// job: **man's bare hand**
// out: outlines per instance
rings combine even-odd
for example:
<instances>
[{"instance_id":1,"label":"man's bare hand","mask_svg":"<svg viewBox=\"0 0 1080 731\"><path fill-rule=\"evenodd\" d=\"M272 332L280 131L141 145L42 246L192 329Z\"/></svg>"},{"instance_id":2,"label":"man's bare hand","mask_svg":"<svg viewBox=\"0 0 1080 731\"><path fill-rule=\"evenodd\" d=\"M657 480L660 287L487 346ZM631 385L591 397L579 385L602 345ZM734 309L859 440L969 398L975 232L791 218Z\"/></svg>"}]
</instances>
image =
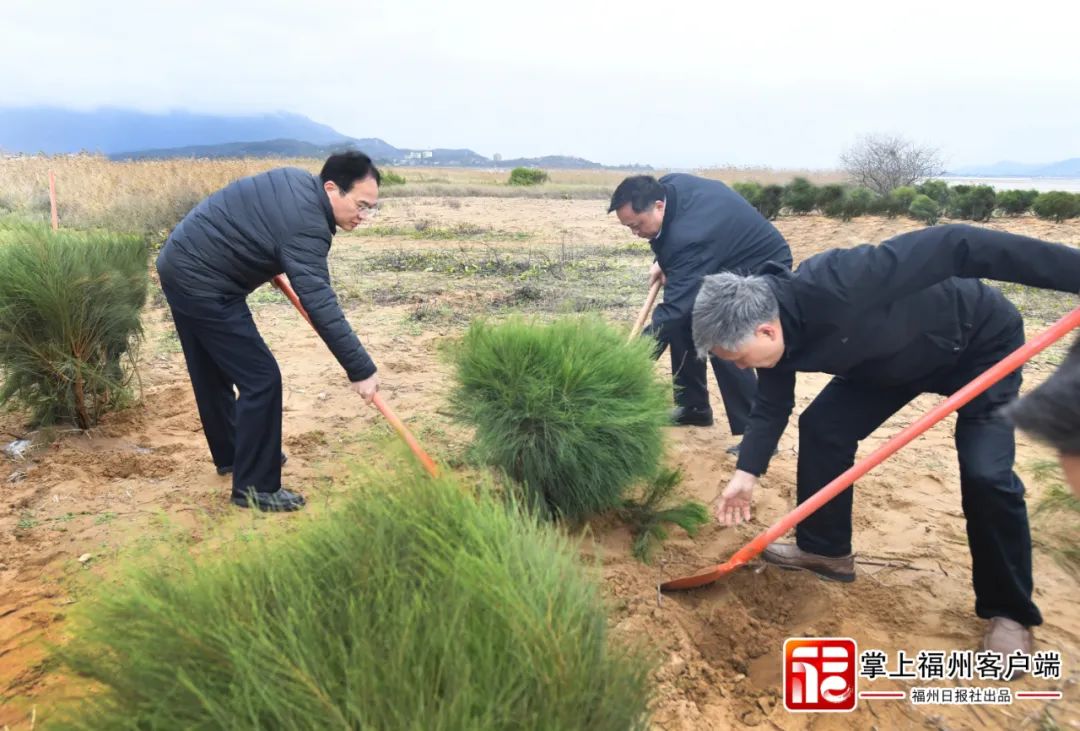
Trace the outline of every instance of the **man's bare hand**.
<instances>
[{"instance_id":1,"label":"man's bare hand","mask_svg":"<svg viewBox=\"0 0 1080 731\"><path fill-rule=\"evenodd\" d=\"M666 286L666 276L660 267L659 262L654 262L650 268L648 283L650 287L657 281L659 280L662 286Z\"/></svg>"},{"instance_id":2,"label":"man's bare hand","mask_svg":"<svg viewBox=\"0 0 1080 731\"><path fill-rule=\"evenodd\" d=\"M350 388L362 397L367 405L371 404L378 390L378 377L376 373L368 378L360 381L351 382Z\"/></svg>"},{"instance_id":3,"label":"man's bare hand","mask_svg":"<svg viewBox=\"0 0 1080 731\"><path fill-rule=\"evenodd\" d=\"M731 527L750 520L753 491L758 482L758 478L750 473L737 470L725 489L718 495L713 504L713 513L716 520L723 525Z\"/></svg>"}]
</instances>

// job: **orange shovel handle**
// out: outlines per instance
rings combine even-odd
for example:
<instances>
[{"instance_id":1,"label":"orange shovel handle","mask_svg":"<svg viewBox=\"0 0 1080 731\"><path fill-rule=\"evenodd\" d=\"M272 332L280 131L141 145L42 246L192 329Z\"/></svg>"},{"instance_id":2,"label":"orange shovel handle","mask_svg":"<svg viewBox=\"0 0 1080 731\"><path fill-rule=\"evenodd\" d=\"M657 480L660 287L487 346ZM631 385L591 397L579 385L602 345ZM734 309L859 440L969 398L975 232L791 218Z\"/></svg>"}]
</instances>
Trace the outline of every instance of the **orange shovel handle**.
<instances>
[{"instance_id":1,"label":"orange shovel handle","mask_svg":"<svg viewBox=\"0 0 1080 731\"><path fill-rule=\"evenodd\" d=\"M380 394L376 393L373 398L373 403L391 425L417 458L428 473L433 477L439 477L438 467L433 460L423 449L407 427L383 400Z\"/></svg>"},{"instance_id":2,"label":"orange shovel handle","mask_svg":"<svg viewBox=\"0 0 1080 731\"><path fill-rule=\"evenodd\" d=\"M753 560L768 546L872 469L950 414L962 407L1047 347L1080 325L1080 306L1057 322L1043 333L1025 344L952 395L825 486L811 497L757 536L732 556L727 562L699 575L671 581L661 584L662 591L692 588L710 583Z\"/></svg>"},{"instance_id":3,"label":"orange shovel handle","mask_svg":"<svg viewBox=\"0 0 1080 731\"><path fill-rule=\"evenodd\" d=\"M430 456L426 453L406 426L383 400L380 394L376 393L372 402L387 420L418 459L429 474L433 477L439 477L439 471L437 466ZM283 275L278 275L273 278L272 282L291 302L308 323L313 324L308 314L303 307L297 295Z\"/></svg>"},{"instance_id":4,"label":"orange shovel handle","mask_svg":"<svg viewBox=\"0 0 1080 731\"><path fill-rule=\"evenodd\" d=\"M279 274L272 279L272 284L282 292L287 297L297 310L308 323L314 327L312 320L304 308L295 292L283 274Z\"/></svg>"},{"instance_id":5,"label":"orange shovel handle","mask_svg":"<svg viewBox=\"0 0 1080 731\"><path fill-rule=\"evenodd\" d=\"M630 333L628 341L633 341L643 329L645 321L651 310L661 287L660 279L653 283L645 302Z\"/></svg>"}]
</instances>

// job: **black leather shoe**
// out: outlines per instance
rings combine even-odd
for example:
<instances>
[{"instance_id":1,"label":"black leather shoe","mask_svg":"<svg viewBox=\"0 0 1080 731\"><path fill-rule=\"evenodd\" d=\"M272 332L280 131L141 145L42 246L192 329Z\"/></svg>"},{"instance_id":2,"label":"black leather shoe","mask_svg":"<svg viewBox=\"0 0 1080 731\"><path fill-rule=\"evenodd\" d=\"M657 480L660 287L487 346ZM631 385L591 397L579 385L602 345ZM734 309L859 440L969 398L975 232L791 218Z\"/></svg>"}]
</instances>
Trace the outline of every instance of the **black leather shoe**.
<instances>
[{"instance_id":1,"label":"black leather shoe","mask_svg":"<svg viewBox=\"0 0 1080 731\"><path fill-rule=\"evenodd\" d=\"M233 473L233 468L232 464L227 466L217 467L216 470L218 475L223 476ZM281 454L281 463L284 467L288 458L283 451Z\"/></svg>"},{"instance_id":2,"label":"black leather shoe","mask_svg":"<svg viewBox=\"0 0 1080 731\"><path fill-rule=\"evenodd\" d=\"M681 407L677 407L671 411L671 420L674 425L681 426L691 426L708 427L713 425L714 421L711 409L705 410L692 410Z\"/></svg>"},{"instance_id":3,"label":"black leather shoe","mask_svg":"<svg viewBox=\"0 0 1080 731\"><path fill-rule=\"evenodd\" d=\"M231 503L240 507L249 507L253 506L264 512L289 512L298 510L304 506L306 502L302 496L282 488L272 493L250 491L245 493L232 492Z\"/></svg>"}]
</instances>

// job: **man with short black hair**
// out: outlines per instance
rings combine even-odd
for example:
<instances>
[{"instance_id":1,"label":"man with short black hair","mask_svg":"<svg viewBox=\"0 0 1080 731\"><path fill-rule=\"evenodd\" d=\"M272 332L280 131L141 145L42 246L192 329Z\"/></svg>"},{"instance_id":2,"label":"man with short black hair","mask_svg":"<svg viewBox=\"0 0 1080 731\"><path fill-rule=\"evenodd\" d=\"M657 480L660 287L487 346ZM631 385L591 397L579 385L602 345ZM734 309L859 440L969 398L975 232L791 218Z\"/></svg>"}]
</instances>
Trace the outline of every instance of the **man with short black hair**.
<instances>
[{"instance_id":1,"label":"man with short black hair","mask_svg":"<svg viewBox=\"0 0 1080 731\"><path fill-rule=\"evenodd\" d=\"M1076 339L1060 367L1045 381L1028 394L1010 406L1006 412L1019 428L1058 451L1060 463L1066 479L1075 495L1080 499L1080 338Z\"/></svg>"},{"instance_id":2,"label":"man with short black hair","mask_svg":"<svg viewBox=\"0 0 1080 731\"><path fill-rule=\"evenodd\" d=\"M796 372L824 372L835 376L799 417L797 496L800 505L853 465L858 444L921 392L950 395L1024 344L1021 314L1000 292L976 279L982 277L1073 293L1080 291L1080 251L1023 236L966 225L947 225L907 233L880 244L828 251L805 260L795 272L773 265L756 277L720 274L705 278L694 306L694 340L700 356L712 354L743 368L759 368L759 383L748 430L733 477L714 502L714 514L721 523L734 526L749 518L753 491L793 411ZM1014 431L999 409L1016 397L1022 377L1017 369L958 410L955 435L962 500L971 552L977 616L990 620L983 648L1000 652L1032 651L1031 627L1043 621L1032 599L1031 542L1022 482L1014 472ZM849 487L797 525L795 544L773 543L761 554L764 560L784 568L808 570L831 580L854 581L855 565L851 547L853 490Z\"/></svg>"},{"instance_id":3,"label":"man with short black hair","mask_svg":"<svg viewBox=\"0 0 1080 731\"><path fill-rule=\"evenodd\" d=\"M298 168L280 168L235 181L199 203L173 230L157 258L157 268L183 351L208 445L219 475L232 474L232 503L272 511L294 511L305 505L303 496L281 487L282 386L279 366L258 331L246 302L247 295L279 274L286 274L317 331L347 373L352 389L370 403L378 388L377 369L343 314L330 283L327 258L337 226L349 232L375 213L381 175L368 156L357 151L329 156L318 177Z\"/></svg>"},{"instance_id":4,"label":"man with short black hair","mask_svg":"<svg viewBox=\"0 0 1080 731\"><path fill-rule=\"evenodd\" d=\"M648 239L656 258L649 273L649 286L659 279L664 286L664 300L656 308L645 334L656 336L660 345L657 356L670 346L676 406L672 421L679 425L710 426L714 421L708 393L706 365L694 358L691 325L694 298L704 276L722 271L755 273L770 261L792 266L790 248L778 230L741 196L721 182L686 174L668 174L658 180L645 174L626 178L615 190L608 209L637 237ZM756 385L754 371L742 371L717 358L709 359L720 390L732 435L744 434ZM726 451L737 454L738 444Z\"/></svg>"}]
</instances>

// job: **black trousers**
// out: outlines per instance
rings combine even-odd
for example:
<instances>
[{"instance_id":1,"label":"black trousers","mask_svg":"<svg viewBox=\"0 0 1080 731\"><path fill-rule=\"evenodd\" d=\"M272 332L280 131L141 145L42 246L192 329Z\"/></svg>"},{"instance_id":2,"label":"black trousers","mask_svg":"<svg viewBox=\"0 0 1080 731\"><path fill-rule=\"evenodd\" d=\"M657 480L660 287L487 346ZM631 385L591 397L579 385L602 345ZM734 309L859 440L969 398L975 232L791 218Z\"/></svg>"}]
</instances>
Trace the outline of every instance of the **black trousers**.
<instances>
[{"instance_id":1,"label":"black trousers","mask_svg":"<svg viewBox=\"0 0 1080 731\"><path fill-rule=\"evenodd\" d=\"M692 336L692 318L689 317L663 325L663 334L670 347L675 404L691 411L706 411L711 409L708 392L706 363L697 357ZM730 428L733 435L742 435L745 431L757 385L756 372L751 369L740 369L732 363L710 355L709 361L718 384Z\"/></svg>"},{"instance_id":2,"label":"black trousers","mask_svg":"<svg viewBox=\"0 0 1080 731\"><path fill-rule=\"evenodd\" d=\"M959 410L955 433L955 443L959 460L962 507L967 523L968 542L972 557L976 615L985 618L1004 616L1028 626L1040 624L1043 618L1032 600L1032 550L1023 484L1013 470L1015 451L1014 431L1010 423L996 413L1000 407L1017 397L1022 377L1018 369ZM798 502L804 501L853 465L858 443L921 392L951 394L1024 343L1023 326L1017 314L1014 323L984 343L972 343L951 373L915 388L886 388L834 378L799 418ZM804 550L828 557L851 553L853 491L850 487L803 521L796 529L797 545Z\"/></svg>"},{"instance_id":3,"label":"black trousers","mask_svg":"<svg viewBox=\"0 0 1080 731\"><path fill-rule=\"evenodd\" d=\"M163 284L187 366L204 431L214 463L219 467L233 466L233 492L276 492L281 486L282 385L279 366L259 333L243 296L220 300L191 297Z\"/></svg>"}]
</instances>

